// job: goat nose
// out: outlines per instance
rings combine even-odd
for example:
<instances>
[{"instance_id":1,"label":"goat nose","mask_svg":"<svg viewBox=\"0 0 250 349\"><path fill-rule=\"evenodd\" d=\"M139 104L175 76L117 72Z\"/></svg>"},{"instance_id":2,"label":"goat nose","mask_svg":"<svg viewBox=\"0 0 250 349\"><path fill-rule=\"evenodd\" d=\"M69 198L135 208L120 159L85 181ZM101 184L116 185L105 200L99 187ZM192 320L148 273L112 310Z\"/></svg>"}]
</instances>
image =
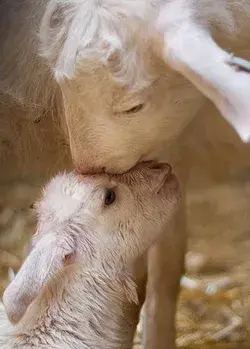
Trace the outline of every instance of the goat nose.
<instances>
[{"instance_id":1,"label":"goat nose","mask_svg":"<svg viewBox=\"0 0 250 349\"><path fill-rule=\"evenodd\" d=\"M149 164L149 168L155 170L163 170L170 173L171 171L172 173L172 167L171 165L167 163L162 163L152 162Z\"/></svg>"},{"instance_id":2,"label":"goat nose","mask_svg":"<svg viewBox=\"0 0 250 349\"><path fill-rule=\"evenodd\" d=\"M76 163L78 164L74 164L75 169L78 173L83 175L92 174L97 174L104 173L105 171L105 167L89 165L87 164L82 164Z\"/></svg>"},{"instance_id":3,"label":"goat nose","mask_svg":"<svg viewBox=\"0 0 250 349\"><path fill-rule=\"evenodd\" d=\"M170 164L166 163L160 163L156 161L146 161L148 162L143 162L138 165L140 168L140 166L145 167L152 170L158 170L166 172L172 172L172 168Z\"/></svg>"}]
</instances>

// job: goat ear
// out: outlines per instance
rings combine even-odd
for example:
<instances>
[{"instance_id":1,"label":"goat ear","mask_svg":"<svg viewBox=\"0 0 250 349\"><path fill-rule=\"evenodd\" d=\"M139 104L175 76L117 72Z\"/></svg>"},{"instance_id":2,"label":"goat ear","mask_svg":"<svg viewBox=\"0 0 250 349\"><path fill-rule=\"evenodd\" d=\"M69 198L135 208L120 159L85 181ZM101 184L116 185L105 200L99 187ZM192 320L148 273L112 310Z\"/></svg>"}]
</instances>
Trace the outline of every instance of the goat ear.
<instances>
[{"instance_id":1,"label":"goat ear","mask_svg":"<svg viewBox=\"0 0 250 349\"><path fill-rule=\"evenodd\" d=\"M172 11L166 12L163 11L158 20L157 25L161 38L163 37L163 50L164 60L175 70L182 74L208 98L214 103L222 115L233 127L243 141L246 142L250 141L250 85L249 62L235 58L219 47L214 41L207 30L200 27L191 20L189 14L185 18L184 11L179 11L184 17L182 22L176 24L170 17Z\"/></svg>"},{"instance_id":2,"label":"goat ear","mask_svg":"<svg viewBox=\"0 0 250 349\"><path fill-rule=\"evenodd\" d=\"M19 322L25 313L30 303L34 300L41 290L44 285L63 267L64 260L67 255L74 253L75 249L73 240L62 238L59 240L57 236L53 236L53 234L45 234L38 242L27 258L12 282L10 284L5 291L3 297L3 302L10 322L15 323Z\"/></svg>"}]
</instances>

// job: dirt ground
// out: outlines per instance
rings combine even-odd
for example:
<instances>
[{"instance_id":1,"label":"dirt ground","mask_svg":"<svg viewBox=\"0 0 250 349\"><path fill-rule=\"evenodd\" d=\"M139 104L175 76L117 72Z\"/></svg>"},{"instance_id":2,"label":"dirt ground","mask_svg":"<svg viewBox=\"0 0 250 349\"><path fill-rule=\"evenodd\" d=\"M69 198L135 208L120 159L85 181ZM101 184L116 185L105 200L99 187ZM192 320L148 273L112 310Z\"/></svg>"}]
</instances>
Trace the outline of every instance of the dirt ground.
<instances>
[{"instance_id":1,"label":"dirt ground","mask_svg":"<svg viewBox=\"0 0 250 349\"><path fill-rule=\"evenodd\" d=\"M227 149L221 149L220 157L210 155L210 163L206 163L207 168L213 163L223 162L223 171L207 179L197 180L197 174L204 174L204 163L200 162L200 168L192 168L190 180L187 203L188 211L188 227L190 235L187 259L187 279L182 279L183 285L178 309L177 322L178 331L177 342L180 347L210 349L250 349L250 321L250 261L249 257L250 245L250 155L250 150L245 154ZM26 246L34 231L35 219L34 214L30 206L39 193L40 188L29 183L12 183L8 185L0 185L0 297L8 282L8 271L10 267L17 271L26 253ZM139 330L135 340L135 347L139 349L141 335ZM211 148L207 148L207 152L212 154ZM241 165L234 165L240 159ZM232 159L232 165L227 165L231 162L227 159ZM226 175L220 175L226 171Z\"/></svg>"}]
</instances>

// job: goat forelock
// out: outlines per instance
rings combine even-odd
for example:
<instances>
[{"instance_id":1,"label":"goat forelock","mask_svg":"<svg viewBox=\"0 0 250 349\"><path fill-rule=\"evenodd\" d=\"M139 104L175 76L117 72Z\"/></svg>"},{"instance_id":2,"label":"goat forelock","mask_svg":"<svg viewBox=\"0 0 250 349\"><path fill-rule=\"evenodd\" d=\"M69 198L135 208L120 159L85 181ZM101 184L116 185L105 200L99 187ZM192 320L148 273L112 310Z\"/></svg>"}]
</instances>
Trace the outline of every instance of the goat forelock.
<instances>
[{"instance_id":1,"label":"goat forelock","mask_svg":"<svg viewBox=\"0 0 250 349\"><path fill-rule=\"evenodd\" d=\"M76 69L79 65L89 67L91 63L98 61L109 69L114 77L119 83L132 85L135 84L143 86L153 79L151 76L145 72L144 65L144 58L141 49L146 51L145 46L148 45L147 34L144 35L144 39L138 44L139 37L137 39L138 28L142 27L146 28L145 24L149 14L152 15L152 11L148 10L148 2L138 0L120 1L114 0L110 1L78 0L76 1L58 1L49 3L41 28L42 53L51 63L55 78L59 81L65 78L70 79L74 78L76 73Z\"/></svg>"}]
</instances>

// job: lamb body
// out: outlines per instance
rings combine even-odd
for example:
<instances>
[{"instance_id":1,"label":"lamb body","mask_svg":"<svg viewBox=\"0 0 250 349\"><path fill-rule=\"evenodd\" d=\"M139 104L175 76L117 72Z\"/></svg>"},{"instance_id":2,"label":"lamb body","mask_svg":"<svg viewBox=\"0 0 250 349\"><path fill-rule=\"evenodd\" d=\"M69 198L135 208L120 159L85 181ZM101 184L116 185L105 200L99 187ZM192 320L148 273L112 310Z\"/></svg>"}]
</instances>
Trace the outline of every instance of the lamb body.
<instances>
[{"instance_id":1,"label":"lamb body","mask_svg":"<svg viewBox=\"0 0 250 349\"><path fill-rule=\"evenodd\" d=\"M179 200L179 191L176 177L172 173L169 165L148 165L141 165L126 175L114 176L105 175L84 177L71 173L56 176L46 187L41 201L37 203L38 225L31 252L13 281L9 285L4 294L3 300L9 320L1 318L0 329L0 349L29 348L71 349L102 348L131 349L141 305L144 299L144 285L146 274L146 262L141 270L136 269L136 260L145 258L146 251L162 233L164 226L174 213Z\"/></svg>"}]
</instances>

